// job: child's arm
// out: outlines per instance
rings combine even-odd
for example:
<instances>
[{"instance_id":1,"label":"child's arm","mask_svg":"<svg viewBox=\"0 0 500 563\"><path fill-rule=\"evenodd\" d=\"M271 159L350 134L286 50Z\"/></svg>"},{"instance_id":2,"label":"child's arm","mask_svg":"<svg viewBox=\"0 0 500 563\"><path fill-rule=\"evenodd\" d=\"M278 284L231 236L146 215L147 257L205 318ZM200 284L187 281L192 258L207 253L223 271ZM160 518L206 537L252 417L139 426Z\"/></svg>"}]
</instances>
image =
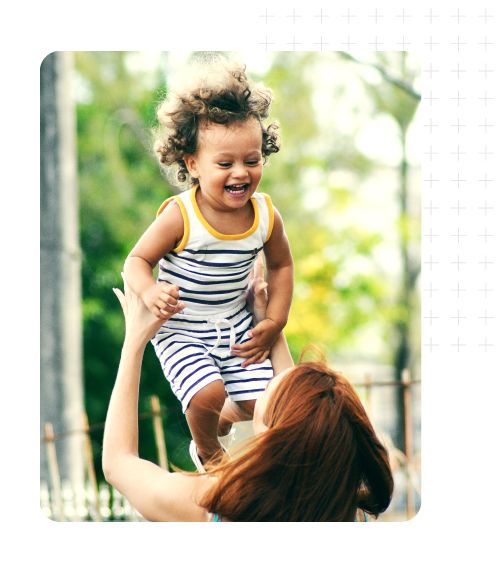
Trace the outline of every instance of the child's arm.
<instances>
[{"instance_id":1,"label":"child's arm","mask_svg":"<svg viewBox=\"0 0 500 563\"><path fill-rule=\"evenodd\" d=\"M174 204L167 207L147 230L130 253L125 262L124 269L125 279L128 285L145 303L157 318L165 320L178 310L178 287L165 282L157 283L153 277L153 270L161 258L178 245L183 236L184 229L183 218L178 205Z\"/></svg>"},{"instance_id":2,"label":"child's arm","mask_svg":"<svg viewBox=\"0 0 500 563\"><path fill-rule=\"evenodd\" d=\"M264 246L264 253L266 257L267 277L268 305L266 313L266 319L258 323L249 333L251 340L243 344L234 346L233 350L239 357L246 358L242 365L244 367L253 363L260 363L268 357L271 348L279 334L286 325L292 300L293 288L293 262L289 245L284 229L281 217L275 208L274 213L274 224L271 236Z\"/></svg>"}]
</instances>

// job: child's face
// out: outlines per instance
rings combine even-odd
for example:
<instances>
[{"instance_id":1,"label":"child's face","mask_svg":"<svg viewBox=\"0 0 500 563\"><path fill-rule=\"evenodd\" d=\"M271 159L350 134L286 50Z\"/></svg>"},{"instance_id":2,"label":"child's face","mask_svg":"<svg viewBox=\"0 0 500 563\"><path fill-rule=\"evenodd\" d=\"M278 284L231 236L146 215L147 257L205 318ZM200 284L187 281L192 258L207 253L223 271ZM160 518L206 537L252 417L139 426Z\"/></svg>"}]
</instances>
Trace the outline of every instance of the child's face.
<instances>
[{"instance_id":1,"label":"child's face","mask_svg":"<svg viewBox=\"0 0 500 563\"><path fill-rule=\"evenodd\" d=\"M241 209L246 204L257 188L263 174L262 143L262 133L260 125L255 118L229 125L211 124L200 129L198 136L198 147L196 155L188 155L185 160L188 170L192 176L199 179L201 192L205 201L214 209L224 211Z\"/></svg>"}]
</instances>

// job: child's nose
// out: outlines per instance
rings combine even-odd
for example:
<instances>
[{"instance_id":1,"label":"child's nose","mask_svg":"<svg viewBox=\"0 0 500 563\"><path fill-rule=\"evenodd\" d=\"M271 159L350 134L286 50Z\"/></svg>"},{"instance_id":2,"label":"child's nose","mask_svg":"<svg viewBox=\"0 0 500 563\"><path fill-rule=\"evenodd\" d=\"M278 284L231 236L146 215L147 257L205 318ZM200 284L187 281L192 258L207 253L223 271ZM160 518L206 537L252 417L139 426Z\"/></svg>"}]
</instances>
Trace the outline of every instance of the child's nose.
<instances>
[{"instance_id":1,"label":"child's nose","mask_svg":"<svg viewBox=\"0 0 500 563\"><path fill-rule=\"evenodd\" d=\"M235 165L233 169L233 173L234 177L239 178L245 177L247 176L247 172L246 168L244 164L237 164L239 165Z\"/></svg>"}]
</instances>

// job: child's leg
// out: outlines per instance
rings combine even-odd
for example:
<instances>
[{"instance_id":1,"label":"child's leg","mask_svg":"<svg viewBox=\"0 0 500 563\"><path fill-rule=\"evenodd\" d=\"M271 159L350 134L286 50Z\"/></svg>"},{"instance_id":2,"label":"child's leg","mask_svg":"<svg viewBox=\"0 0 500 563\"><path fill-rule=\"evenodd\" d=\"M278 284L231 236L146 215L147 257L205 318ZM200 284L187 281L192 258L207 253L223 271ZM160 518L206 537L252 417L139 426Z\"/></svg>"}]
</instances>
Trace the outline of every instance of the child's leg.
<instances>
[{"instance_id":1,"label":"child's leg","mask_svg":"<svg viewBox=\"0 0 500 563\"><path fill-rule=\"evenodd\" d=\"M219 380L211 383L199 390L192 398L186 411L186 417L193 439L197 446L198 455L200 456L204 463L210 460L216 461L221 459L223 455L223 451L217 439L217 432L220 415L223 409L226 396L223 382Z\"/></svg>"},{"instance_id":2,"label":"child's leg","mask_svg":"<svg viewBox=\"0 0 500 563\"><path fill-rule=\"evenodd\" d=\"M225 436L230 432L232 424L235 422L252 420L255 406L255 400L237 401L238 402L232 401L227 396L220 416L218 426L218 436Z\"/></svg>"}]
</instances>

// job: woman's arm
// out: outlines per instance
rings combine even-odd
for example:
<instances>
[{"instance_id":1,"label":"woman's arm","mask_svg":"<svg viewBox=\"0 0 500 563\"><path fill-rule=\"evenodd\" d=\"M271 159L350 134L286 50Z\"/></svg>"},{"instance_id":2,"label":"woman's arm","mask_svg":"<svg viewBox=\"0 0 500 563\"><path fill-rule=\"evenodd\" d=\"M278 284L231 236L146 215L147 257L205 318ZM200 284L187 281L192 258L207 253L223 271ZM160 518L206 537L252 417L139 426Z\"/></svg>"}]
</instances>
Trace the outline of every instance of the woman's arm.
<instances>
[{"instance_id":1,"label":"woman's arm","mask_svg":"<svg viewBox=\"0 0 500 563\"><path fill-rule=\"evenodd\" d=\"M211 483L204 477L193 477L179 473L171 474L152 463L138 457L138 404L139 386L143 355L147 342L156 332L162 323L147 309L142 301L125 285L125 295L119 290L114 290L123 308L126 321L126 334L119 367L107 414L104 436L102 461L104 474L107 481L124 495L130 502L145 518L155 521L206 521L206 510L196 505L196 501ZM180 305L171 314L178 312Z\"/></svg>"},{"instance_id":2,"label":"woman's arm","mask_svg":"<svg viewBox=\"0 0 500 563\"><path fill-rule=\"evenodd\" d=\"M264 280L264 269L262 257L260 253L256 261L251 275L250 284L247 300L249 304L249 309L253 312L255 325L266 319L267 305L267 293L266 289L268 284ZM294 366L293 362L284 333L281 331L272 347L270 352L274 374L275 376L284 371Z\"/></svg>"}]
</instances>

